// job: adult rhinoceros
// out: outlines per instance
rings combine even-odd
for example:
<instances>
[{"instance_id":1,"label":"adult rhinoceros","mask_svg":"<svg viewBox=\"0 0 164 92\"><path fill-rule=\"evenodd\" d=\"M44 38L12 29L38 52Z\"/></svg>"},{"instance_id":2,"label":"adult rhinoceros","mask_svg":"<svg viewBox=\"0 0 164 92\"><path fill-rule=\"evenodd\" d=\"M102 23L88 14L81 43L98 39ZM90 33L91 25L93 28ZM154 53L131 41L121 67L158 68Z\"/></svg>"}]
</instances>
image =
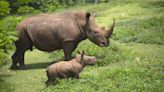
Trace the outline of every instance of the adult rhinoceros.
<instances>
[{"instance_id":1,"label":"adult rhinoceros","mask_svg":"<svg viewBox=\"0 0 164 92\"><path fill-rule=\"evenodd\" d=\"M38 49L44 51L49 52L60 49L63 49L65 57L65 60L70 60L71 58L72 53L75 49L77 46L79 42L88 38L91 41L97 45L103 47L105 47L109 45L109 38L111 35L114 28L114 26L115 22L114 21L112 27L106 30L103 28L98 27L95 20L95 15L93 14L88 13L84 11L79 11L75 12L67 12L55 14L48 14L40 15L28 18L22 21L16 28L16 29L18 33L18 39L15 43L16 47L16 50L12 57L12 61L11 69L15 69L18 68L17 64L18 62L20 70L25 68L24 61L24 57L25 51L29 49L32 50L32 46L34 46Z\"/></svg>"}]
</instances>

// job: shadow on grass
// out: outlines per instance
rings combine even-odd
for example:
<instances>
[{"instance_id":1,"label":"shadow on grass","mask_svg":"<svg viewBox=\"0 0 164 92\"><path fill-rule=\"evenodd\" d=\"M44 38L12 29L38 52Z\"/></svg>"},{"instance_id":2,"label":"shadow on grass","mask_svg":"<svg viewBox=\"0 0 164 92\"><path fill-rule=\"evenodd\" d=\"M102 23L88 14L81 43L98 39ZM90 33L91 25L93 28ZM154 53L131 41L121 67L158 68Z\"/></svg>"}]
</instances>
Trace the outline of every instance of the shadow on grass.
<instances>
[{"instance_id":1,"label":"shadow on grass","mask_svg":"<svg viewBox=\"0 0 164 92\"><path fill-rule=\"evenodd\" d=\"M53 61L51 62L46 62L38 63L26 64L27 70L37 69L41 69L46 68L50 65L59 61Z\"/></svg>"},{"instance_id":2,"label":"shadow on grass","mask_svg":"<svg viewBox=\"0 0 164 92\"><path fill-rule=\"evenodd\" d=\"M58 59L54 61L50 61L38 63L26 64L27 69L26 70L39 69L47 68L49 65L56 63L60 61L63 61L65 59L63 58L59 59ZM73 57L72 56L72 58L73 58Z\"/></svg>"}]
</instances>

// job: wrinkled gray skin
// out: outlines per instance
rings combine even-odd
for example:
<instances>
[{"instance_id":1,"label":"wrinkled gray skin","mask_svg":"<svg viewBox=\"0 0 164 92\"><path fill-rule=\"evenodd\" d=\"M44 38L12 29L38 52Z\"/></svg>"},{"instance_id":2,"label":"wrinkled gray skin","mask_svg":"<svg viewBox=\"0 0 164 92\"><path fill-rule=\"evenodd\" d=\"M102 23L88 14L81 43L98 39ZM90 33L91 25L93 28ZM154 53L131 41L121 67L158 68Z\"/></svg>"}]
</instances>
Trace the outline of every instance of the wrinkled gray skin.
<instances>
[{"instance_id":1,"label":"wrinkled gray skin","mask_svg":"<svg viewBox=\"0 0 164 92\"><path fill-rule=\"evenodd\" d=\"M95 64L96 60L96 57L92 56L90 56L84 55L84 52L81 53L76 55L76 57L69 61L68 62L62 61L55 63L49 66L46 71L48 80L47 80L46 84L50 84L56 80L56 78L62 79L64 78L68 78L70 77L79 79L79 75L80 73L86 65L91 65Z\"/></svg>"},{"instance_id":2,"label":"wrinkled gray skin","mask_svg":"<svg viewBox=\"0 0 164 92\"><path fill-rule=\"evenodd\" d=\"M12 61L11 69L17 69L17 68L21 69L25 69L24 58L25 51L29 49L32 50L32 46L34 46L38 49L43 51L50 52L55 51L53 50L63 49L65 57L65 60L70 60L73 52L77 46L79 42L88 38L91 41L99 46L104 47L108 46L109 44L109 39L113 31L114 27L114 21L112 27L106 30L105 29L104 27L100 28L96 23L95 19L95 15L82 11L78 11L76 12L67 12L55 14L48 14L40 15L28 18L24 20L16 27L16 31L18 32L18 39L15 43L16 46L16 50L12 57ZM17 63L19 63L19 67L18 68Z\"/></svg>"}]
</instances>

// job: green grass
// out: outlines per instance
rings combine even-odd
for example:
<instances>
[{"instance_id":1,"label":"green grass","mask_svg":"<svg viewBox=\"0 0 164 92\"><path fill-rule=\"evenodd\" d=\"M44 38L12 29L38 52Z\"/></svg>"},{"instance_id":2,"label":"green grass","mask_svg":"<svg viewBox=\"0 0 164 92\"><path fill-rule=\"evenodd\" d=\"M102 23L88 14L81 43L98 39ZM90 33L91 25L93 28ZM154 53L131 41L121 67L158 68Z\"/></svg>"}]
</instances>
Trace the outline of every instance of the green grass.
<instances>
[{"instance_id":1,"label":"green grass","mask_svg":"<svg viewBox=\"0 0 164 92\"><path fill-rule=\"evenodd\" d=\"M102 91L100 92L109 91L125 91L123 92L132 91L149 91L153 92L155 91L162 92L163 88L163 67L164 63L163 63L164 47L163 45L141 44L131 43L121 44L114 41L112 41L112 46L107 48L102 48L102 52L105 49L110 52L110 50L114 51L113 52L113 56L108 55L108 57L105 57L107 53L102 53L104 59L98 58L98 62L95 66L89 67L89 66L84 69L81 74L81 78L79 80L75 79L67 79L61 80L55 85L53 85L48 87L43 83L47 80L45 71L45 67L49 65L52 61L57 59L52 59L50 58L51 54L46 53L36 50L32 52L27 52L26 55L26 63L29 68L30 66L29 70L20 70L14 71L8 70L9 65L4 66L1 70L1 73L5 75L11 75L9 76L5 76L4 80L9 84L11 84L6 87L14 87L11 89L17 92L23 92L21 91L28 92L34 92L39 91L46 92L59 91L78 92L82 91L86 92L95 91ZM82 44L85 45L89 41L86 41L81 44L80 45L77 49L81 49ZM112 59L113 59L117 61L118 62L113 62ZM119 51L126 51L127 49L127 52L122 52L122 53ZM115 49L111 49L109 48L114 47L115 47ZM95 48L89 48L92 50ZM98 51L100 54L99 50L101 49L100 47ZM96 52L94 53L90 53L92 54L96 54ZM117 58L114 57L115 54ZM99 64L101 63L106 63L104 64ZM116 47L114 46L119 46L120 47ZM129 52L133 52L134 53L129 53ZM123 54L125 54L124 58ZM90 51L86 52L89 53Z\"/></svg>"},{"instance_id":2,"label":"green grass","mask_svg":"<svg viewBox=\"0 0 164 92\"><path fill-rule=\"evenodd\" d=\"M47 80L45 70L48 65L59 60L64 57L62 51L56 51L52 53L47 53L36 50L32 52L27 51L25 58L25 62L29 69L27 70L19 70L15 71L9 70L10 63L1 67L0 70L0 92L59 92L91 92L95 91L100 92L161 92L164 90L164 61L164 28L163 24L164 20L164 9L163 0L146 0L142 1L138 0L113 0L108 3L103 3L96 5L92 5L78 6L69 9L74 10L84 9L90 11L94 10L97 14L97 20L100 25L108 26L112 23L112 19L115 18L116 20L116 25L114 33L112 36L112 38L110 46L106 48L102 48L95 45L87 40L80 43L78 47L75 51L73 55L75 55L78 50L82 50L86 52L86 54L96 56L98 60L95 66L87 67L81 72L79 80L75 79L67 79L61 80L55 85L53 85L48 87L43 83Z\"/></svg>"}]
</instances>

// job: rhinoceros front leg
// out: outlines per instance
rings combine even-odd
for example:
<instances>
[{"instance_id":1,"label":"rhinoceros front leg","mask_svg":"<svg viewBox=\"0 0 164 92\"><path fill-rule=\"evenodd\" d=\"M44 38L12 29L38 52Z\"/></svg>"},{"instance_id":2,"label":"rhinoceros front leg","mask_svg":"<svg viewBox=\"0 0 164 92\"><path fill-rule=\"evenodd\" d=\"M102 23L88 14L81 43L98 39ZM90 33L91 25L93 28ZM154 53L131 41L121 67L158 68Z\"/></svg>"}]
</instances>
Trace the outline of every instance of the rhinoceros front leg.
<instances>
[{"instance_id":1,"label":"rhinoceros front leg","mask_svg":"<svg viewBox=\"0 0 164 92\"><path fill-rule=\"evenodd\" d=\"M62 47L63 47L64 54L65 56L65 60L67 61L71 59L72 59L72 53L75 49L77 47L77 43L76 45L75 43L70 41L71 42L65 42Z\"/></svg>"},{"instance_id":2,"label":"rhinoceros front leg","mask_svg":"<svg viewBox=\"0 0 164 92\"><path fill-rule=\"evenodd\" d=\"M78 73L73 76L77 79L79 79L80 78L79 73Z\"/></svg>"}]
</instances>

